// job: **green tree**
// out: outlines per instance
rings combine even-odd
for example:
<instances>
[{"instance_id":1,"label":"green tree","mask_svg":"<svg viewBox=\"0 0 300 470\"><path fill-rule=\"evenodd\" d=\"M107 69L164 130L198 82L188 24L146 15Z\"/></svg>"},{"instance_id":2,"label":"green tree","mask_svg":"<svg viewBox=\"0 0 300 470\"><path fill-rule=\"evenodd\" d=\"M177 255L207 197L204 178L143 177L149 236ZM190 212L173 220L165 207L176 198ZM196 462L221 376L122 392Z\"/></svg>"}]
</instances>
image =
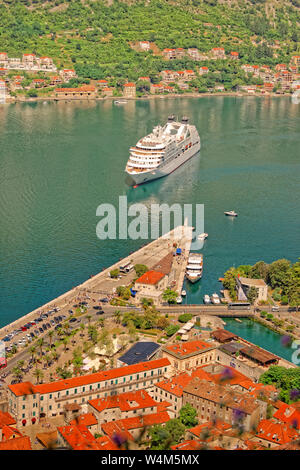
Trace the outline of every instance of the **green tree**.
<instances>
[{"instance_id":1,"label":"green tree","mask_svg":"<svg viewBox=\"0 0 300 470\"><path fill-rule=\"evenodd\" d=\"M198 423L197 416L197 412L188 402L187 404L183 406L180 410L179 414L179 418L182 424L186 427L192 427L197 425Z\"/></svg>"},{"instance_id":2,"label":"green tree","mask_svg":"<svg viewBox=\"0 0 300 470\"><path fill-rule=\"evenodd\" d=\"M171 289L169 288L168 288L164 291L163 295L163 299L169 303L170 304L174 304L176 303L177 293Z\"/></svg>"}]
</instances>

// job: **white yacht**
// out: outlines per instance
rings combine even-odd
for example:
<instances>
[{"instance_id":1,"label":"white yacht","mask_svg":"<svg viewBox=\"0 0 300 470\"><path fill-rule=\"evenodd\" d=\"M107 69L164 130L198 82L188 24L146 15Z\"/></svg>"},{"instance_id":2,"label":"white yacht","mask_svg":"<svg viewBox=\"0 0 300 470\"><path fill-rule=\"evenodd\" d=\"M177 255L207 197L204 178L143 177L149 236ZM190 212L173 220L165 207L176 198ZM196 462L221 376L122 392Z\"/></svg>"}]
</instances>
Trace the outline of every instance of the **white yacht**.
<instances>
[{"instance_id":1,"label":"white yacht","mask_svg":"<svg viewBox=\"0 0 300 470\"><path fill-rule=\"evenodd\" d=\"M237 217L239 215L234 211L226 211L223 213L227 216Z\"/></svg>"},{"instance_id":2,"label":"white yacht","mask_svg":"<svg viewBox=\"0 0 300 470\"><path fill-rule=\"evenodd\" d=\"M188 263L186 269L186 276L189 281L193 283L197 282L202 277L203 265L203 255L198 253L190 253L188 260Z\"/></svg>"},{"instance_id":3,"label":"white yacht","mask_svg":"<svg viewBox=\"0 0 300 470\"><path fill-rule=\"evenodd\" d=\"M127 163L125 171L127 174L130 185L138 185L167 175L172 172L198 152L200 149L200 137L196 128L194 125L190 125L187 117L183 117L181 122L175 121L175 116L173 115L168 118L167 123L163 126L157 125L150 134L140 139L136 145L130 148L130 156Z\"/></svg>"},{"instance_id":4,"label":"white yacht","mask_svg":"<svg viewBox=\"0 0 300 470\"><path fill-rule=\"evenodd\" d=\"M184 290L182 290L181 295L183 297L187 296L186 295L186 291Z\"/></svg>"},{"instance_id":5,"label":"white yacht","mask_svg":"<svg viewBox=\"0 0 300 470\"><path fill-rule=\"evenodd\" d=\"M205 304L209 304L211 302L210 299L209 295L205 294L203 298Z\"/></svg>"},{"instance_id":6,"label":"white yacht","mask_svg":"<svg viewBox=\"0 0 300 470\"><path fill-rule=\"evenodd\" d=\"M212 294L211 298L211 302L214 304L220 304L220 299L217 293L213 293L215 294Z\"/></svg>"},{"instance_id":7,"label":"white yacht","mask_svg":"<svg viewBox=\"0 0 300 470\"><path fill-rule=\"evenodd\" d=\"M178 296L176 299L177 304L181 304L183 299L182 298L181 296Z\"/></svg>"}]
</instances>

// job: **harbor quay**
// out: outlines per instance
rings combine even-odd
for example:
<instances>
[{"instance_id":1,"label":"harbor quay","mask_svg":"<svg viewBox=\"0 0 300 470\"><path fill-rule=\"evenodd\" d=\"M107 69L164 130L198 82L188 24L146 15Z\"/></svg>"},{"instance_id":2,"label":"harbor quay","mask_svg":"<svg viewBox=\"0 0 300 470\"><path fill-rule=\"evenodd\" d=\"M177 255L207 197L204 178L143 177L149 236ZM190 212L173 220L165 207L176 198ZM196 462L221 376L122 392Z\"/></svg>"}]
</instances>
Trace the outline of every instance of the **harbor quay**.
<instances>
[{"instance_id":1,"label":"harbor quay","mask_svg":"<svg viewBox=\"0 0 300 470\"><path fill-rule=\"evenodd\" d=\"M143 246L135 252L130 254L87 280L49 302L5 326L0 329L0 338L8 334L12 331L31 321L36 317L50 310L56 309L61 314L68 311L74 304L91 299L104 307L106 311L117 308L107 304L102 304L100 299L104 296L109 300L112 298L118 286L129 286L136 277L136 274L134 270L126 274L122 274L116 279L110 278L110 272L115 269L119 269L120 266L142 264L151 269L157 265L164 258L174 252L178 247L181 251L180 262L173 263L172 270L173 270L172 277L174 280L172 284L172 289L181 292L185 274L185 270L190 249L192 237L192 228L185 225L177 227L158 238ZM117 307L123 310L127 308Z\"/></svg>"}]
</instances>

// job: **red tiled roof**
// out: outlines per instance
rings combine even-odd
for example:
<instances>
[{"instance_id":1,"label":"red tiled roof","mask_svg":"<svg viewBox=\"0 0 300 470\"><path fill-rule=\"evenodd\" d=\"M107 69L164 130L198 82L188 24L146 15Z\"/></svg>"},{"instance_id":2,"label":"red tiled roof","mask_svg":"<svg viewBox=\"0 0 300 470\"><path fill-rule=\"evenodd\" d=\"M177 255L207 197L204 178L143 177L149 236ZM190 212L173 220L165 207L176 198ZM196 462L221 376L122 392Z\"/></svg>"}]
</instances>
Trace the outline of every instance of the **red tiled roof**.
<instances>
[{"instance_id":1,"label":"red tiled roof","mask_svg":"<svg viewBox=\"0 0 300 470\"><path fill-rule=\"evenodd\" d=\"M154 285L158 283L164 276L164 274L158 271L148 271L141 276L141 277L136 280L136 283L147 284Z\"/></svg>"},{"instance_id":2,"label":"red tiled roof","mask_svg":"<svg viewBox=\"0 0 300 470\"><path fill-rule=\"evenodd\" d=\"M97 443L98 443L100 451L101 450L119 450L119 447L107 436L104 436L96 438Z\"/></svg>"},{"instance_id":3,"label":"red tiled roof","mask_svg":"<svg viewBox=\"0 0 300 470\"><path fill-rule=\"evenodd\" d=\"M43 384L35 385L29 382L25 382L11 385L7 387L17 396L37 393L44 394L72 388L79 386L87 385L95 383L109 380L124 376L147 371L171 365L167 358L161 358L132 365L95 373L71 378Z\"/></svg>"},{"instance_id":4,"label":"red tiled roof","mask_svg":"<svg viewBox=\"0 0 300 470\"><path fill-rule=\"evenodd\" d=\"M143 390L136 390L138 391L128 392L117 395L90 400L89 404L99 412L103 411L105 409L119 408L121 412L122 411L126 411L142 409L157 406L157 402L149 395L147 391Z\"/></svg>"},{"instance_id":5,"label":"red tiled roof","mask_svg":"<svg viewBox=\"0 0 300 470\"><path fill-rule=\"evenodd\" d=\"M0 451L3 450L32 450L30 438L28 436L24 436L22 437L17 438L13 439L10 439L7 441L0 442Z\"/></svg>"},{"instance_id":6,"label":"red tiled roof","mask_svg":"<svg viewBox=\"0 0 300 470\"><path fill-rule=\"evenodd\" d=\"M135 83L131 82L124 84L124 87L135 87L136 86Z\"/></svg>"},{"instance_id":7,"label":"red tiled roof","mask_svg":"<svg viewBox=\"0 0 300 470\"><path fill-rule=\"evenodd\" d=\"M94 437L87 428L86 426L82 425L69 425L67 426L62 426L57 428L58 431L73 450L99 450L99 445Z\"/></svg>"},{"instance_id":8,"label":"red tiled roof","mask_svg":"<svg viewBox=\"0 0 300 470\"><path fill-rule=\"evenodd\" d=\"M159 388L177 396L178 397L182 397L184 389L190 382L195 376L202 378L206 380L213 380L208 373L207 373L200 367L195 370L190 374L184 372L180 374L174 376L169 379L156 383L155 386Z\"/></svg>"},{"instance_id":9,"label":"red tiled roof","mask_svg":"<svg viewBox=\"0 0 300 470\"><path fill-rule=\"evenodd\" d=\"M278 410L274 413L273 418L275 418L285 423L290 424L294 428L300 430L300 411L293 407L293 404L290 405L283 403Z\"/></svg>"},{"instance_id":10,"label":"red tiled roof","mask_svg":"<svg viewBox=\"0 0 300 470\"><path fill-rule=\"evenodd\" d=\"M16 438L23 437L21 432L17 429L6 425L2 427L2 440L5 441Z\"/></svg>"},{"instance_id":11,"label":"red tiled roof","mask_svg":"<svg viewBox=\"0 0 300 470\"><path fill-rule=\"evenodd\" d=\"M98 423L96 418L93 413L86 413L79 416L70 422L70 425L83 425L87 427L95 425Z\"/></svg>"},{"instance_id":12,"label":"red tiled roof","mask_svg":"<svg viewBox=\"0 0 300 470\"><path fill-rule=\"evenodd\" d=\"M181 343L177 343L169 345L164 347L163 350L170 353L174 353L178 356L180 356L183 358L188 355L199 352L201 352L209 348L211 349L212 348L212 344L207 343L201 340L194 340L189 342Z\"/></svg>"},{"instance_id":13,"label":"red tiled roof","mask_svg":"<svg viewBox=\"0 0 300 470\"><path fill-rule=\"evenodd\" d=\"M206 422L189 429L189 432L193 434L199 438L201 440L203 440L205 435L205 441L214 440L214 436L222 434L232 428L232 426L231 425L220 420L219 420L215 422L217 423L210 422ZM208 439L206 436L206 432L209 430L210 437Z\"/></svg>"},{"instance_id":14,"label":"red tiled roof","mask_svg":"<svg viewBox=\"0 0 300 470\"><path fill-rule=\"evenodd\" d=\"M172 450L197 450L201 448L201 442L197 440L187 440L183 442L172 446L171 447Z\"/></svg>"},{"instance_id":15,"label":"red tiled roof","mask_svg":"<svg viewBox=\"0 0 300 470\"><path fill-rule=\"evenodd\" d=\"M11 413L5 412L0 411L0 428L2 428L4 426L8 426L15 425L16 423L15 419L9 414Z\"/></svg>"},{"instance_id":16,"label":"red tiled roof","mask_svg":"<svg viewBox=\"0 0 300 470\"><path fill-rule=\"evenodd\" d=\"M169 412L163 411L162 412L156 413L135 417L123 419L101 424L102 429L109 437L113 437L116 434L124 434L129 439L133 439L133 438L129 431L131 430L159 424L164 424L170 420Z\"/></svg>"},{"instance_id":17,"label":"red tiled roof","mask_svg":"<svg viewBox=\"0 0 300 470\"><path fill-rule=\"evenodd\" d=\"M258 430L256 437L261 438L274 443L283 444L290 442L292 440L299 438L299 435L297 431L291 428L285 424L276 423L275 421L265 419L260 421L257 428Z\"/></svg>"}]
</instances>

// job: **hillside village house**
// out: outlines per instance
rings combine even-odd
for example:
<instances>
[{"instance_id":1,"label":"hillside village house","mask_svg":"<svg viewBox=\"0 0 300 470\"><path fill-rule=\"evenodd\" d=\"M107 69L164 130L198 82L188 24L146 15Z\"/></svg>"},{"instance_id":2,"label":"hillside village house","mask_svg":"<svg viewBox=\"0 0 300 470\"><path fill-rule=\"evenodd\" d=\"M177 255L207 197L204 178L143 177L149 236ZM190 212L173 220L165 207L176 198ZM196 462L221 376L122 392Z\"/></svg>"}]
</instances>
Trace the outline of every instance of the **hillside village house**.
<instances>
[{"instance_id":1,"label":"hillside village house","mask_svg":"<svg viewBox=\"0 0 300 470\"><path fill-rule=\"evenodd\" d=\"M152 270L145 273L139 278L135 281L135 289L137 292L135 297L138 303L144 298L148 298L152 299L155 305L159 305L162 300L162 295L164 291L168 286L168 276L163 273L158 271Z\"/></svg>"},{"instance_id":2,"label":"hillside village house","mask_svg":"<svg viewBox=\"0 0 300 470\"><path fill-rule=\"evenodd\" d=\"M99 80L97 82L97 86L100 88L104 88L108 86L108 81L104 79Z\"/></svg>"},{"instance_id":3,"label":"hillside village house","mask_svg":"<svg viewBox=\"0 0 300 470\"><path fill-rule=\"evenodd\" d=\"M135 83L131 82L124 84L123 89L123 96L127 98L135 98L136 96L136 87Z\"/></svg>"},{"instance_id":4,"label":"hillside village house","mask_svg":"<svg viewBox=\"0 0 300 470\"><path fill-rule=\"evenodd\" d=\"M213 48L211 51L212 54L214 58L218 59L222 59L226 58L225 52L224 48L220 48L220 47L218 48Z\"/></svg>"},{"instance_id":5,"label":"hillside village house","mask_svg":"<svg viewBox=\"0 0 300 470\"><path fill-rule=\"evenodd\" d=\"M7 65L8 57L7 58L7 53L5 52L0 52L0 65Z\"/></svg>"},{"instance_id":6,"label":"hillside village house","mask_svg":"<svg viewBox=\"0 0 300 470\"><path fill-rule=\"evenodd\" d=\"M152 390L155 383L168 373L170 364L167 358L163 358L137 364L81 376L71 378L43 384L35 385L29 382L24 382L8 386L8 410L19 426L34 423L42 417L55 416L64 414L64 405L69 404L84 404L91 400L114 395L140 389L147 389Z\"/></svg>"},{"instance_id":7,"label":"hillside village house","mask_svg":"<svg viewBox=\"0 0 300 470\"><path fill-rule=\"evenodd\" d=\"M87 85L83 85L83 86L76 88L56 88L55 91L55 98L59 100L74 99L92 99L96 97L96 88L93 86Z\"/></svg>"},{"instance_id":8,"label":"hillside village house","mask_svg":"<svg viewBox=\"0 0 300 470\"><path fill-rule=\"evenodd\" d=\"M297 67L300 67L300 55L296 55L294 56L293 56L291 60L293 64ZM0 55L1 57L1 53Z\"/></svg>"},{"instance_id":9,"label":"hillside village house","mask_svg":"<svg viewBox=\"0 0 300 470\"><path fill-rule=\"evenodd\" d=\"M150 87L150 92L151 94L162 93L164 90L164 85L161 83L157 84L151 84Z\"/></svg>"},{"instance_id":10,"label":"hillside village house","mask_svg":"<svg viewBox=\"0 0 300 470\"><path fill-rule=\"evenodd\" d=\"M199 68L199 74L202 75L208 73L209 71L208 67L204 66L203 66Z\"/></svg>"},{"instance_id":11,"label":"hillside village house","mask_svg":"<svg viewBox=\"0 0 300 470\"><path fill-rule=\"evenodd\" d=\"M62 77L64 81L68 81L72 78L76 78L77 76L77 75L74 69L64 69L59 72Z\"/></svg>"},{"instance_id":12,"label":"hillside village house","mask_svg":"<svg viewBox=\"0 0 300 470\"><path fill-rule=\"evenodd\" d=\"M217 348L215 344L202 341L203 340L194 340L189 342L181 343L177 343L163 346L162 351L162 357L166 358L169 360L171 368L175 369L177 371L183 371L204 365L215 361Z\"/></svg>"},{"instance_id":13,"label":"hillside village house","mask_svg":"<svg viewBox=\"0 0 300 470\"><path fill-rule=\"evenodd\" d=\"M104 96L111 97L113 96L114 89L109 87L103 87L102 90L101 90Z\"/></svg>"},{"instance_id":14,"label":"hillside village house","mask_svg":"<svg viewBox=\"0 0 300 470\"><path fill-rule=\"evenodd\" d=\"M196 48L189 48L187 51L187 53L192 59L196 61L200 61L201 59L201 55L198 49Z\"/></svg>"},{"instance_id":15,"label":"hillside village house","mask_svg":"<svg viewBox=\"0 0 300 470\"><path fill-rule=\"evenodd\" d=\"M163 56L167 59L169 60L176 59L176 49L173 49L167 48L163 50Z\"/></svg>"},{"instance_id":16,"label":"hillside village house","mask_svg":"<svg viewBox=\"0 0 300 470\"><path fill-rule=\"evenodd\" d=\"M239 55L238 52L235 51L231 51L230 54L230 58L235 60L238 59L239 59Z\"/></svg>"},{"instance_id":17,"label":"hillside village house","mask_svg":"<svg viewBox=\"0 0 300 470\"><path fill-rule=\"evenodd\" d=\"M257 301L266 301L268 297L268 289L267 285L263 279L254 279L238 276L236 279L236 286L238 298L239 301L247 301L247 294L250 288L253 287L257 290Z\"/></svg>"},{"instance_id":18,"label":"hillside village house","mask_svg":"<svg viewBox=\"0 0 300 470\"><path fill-rule=\"evenodd\" d=\"M149 51L150 49L150 42L148 41L140 41L139 44L140 48L146 51Z\"/></svg>"}]
</instances>

